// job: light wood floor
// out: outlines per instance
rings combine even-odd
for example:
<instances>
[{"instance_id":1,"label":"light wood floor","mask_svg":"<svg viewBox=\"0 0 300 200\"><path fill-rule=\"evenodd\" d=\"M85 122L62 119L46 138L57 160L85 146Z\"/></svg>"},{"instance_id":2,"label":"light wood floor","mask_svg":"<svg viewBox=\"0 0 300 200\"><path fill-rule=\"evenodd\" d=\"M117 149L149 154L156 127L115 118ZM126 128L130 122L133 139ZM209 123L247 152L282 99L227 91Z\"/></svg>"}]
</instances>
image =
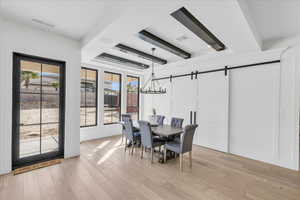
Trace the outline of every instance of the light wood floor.
<instances>
[{"instance_id":1,"label":"light wood floor","mask_svg":"<svg viewBox=\"0 0 300 200\"><path fill-rule=\"evenodd\" d=\"M164 199L181 200L207 200L234 199L238 200L247 199L287 200L292 199L300 199L300 173L259 162L202 148L195 146L193 150L193 169L188 168L188 155L184 159L184 173L179 172L179 160L173 160L165 164L157 163L157 159L151 166L149 153L144 154L144 159L140 160L140 151L134 152L134 156L129 156L120 144L120 137L105 138L82 143L81 148L81 156L78 158L65 160L62 164L40 169L16 176L10 175L0 176L0 200L7 200L76 200L135 199L160 200Z\"/></svg>"}]
</instances>

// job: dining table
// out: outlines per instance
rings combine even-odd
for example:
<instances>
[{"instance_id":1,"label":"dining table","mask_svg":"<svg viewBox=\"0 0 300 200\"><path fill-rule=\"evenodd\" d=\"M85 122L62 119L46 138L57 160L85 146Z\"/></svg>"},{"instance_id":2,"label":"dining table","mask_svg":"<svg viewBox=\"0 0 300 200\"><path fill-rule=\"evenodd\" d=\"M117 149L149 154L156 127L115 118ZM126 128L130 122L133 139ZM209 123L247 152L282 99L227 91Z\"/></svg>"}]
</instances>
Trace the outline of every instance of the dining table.
<instances>
[{"instance_id":1,"label":"dining table","mask_svg":"<svg viewBox=\"0 0 300 200\"><path fill-rule=\"evenodd\" d=\"M158 136L167 140L169 138L174 138L174 137L182 134L184 130L183 129L183 128L172 127L171 125L163 124L165 125L160 125L158 124L154 121L149 121L151 128L152 131L154 135ZM167 151L167 161L176 157L176 154L173 152ZM159 152L159 162L162 163L164 162L164 157L163 152ZM139 125L137 120L133 120L132 122L135 129L139 129ZM121 122L122 125L125 122ZM130 143L129 145L131 145Z\"/></svg>"}]
</instances>

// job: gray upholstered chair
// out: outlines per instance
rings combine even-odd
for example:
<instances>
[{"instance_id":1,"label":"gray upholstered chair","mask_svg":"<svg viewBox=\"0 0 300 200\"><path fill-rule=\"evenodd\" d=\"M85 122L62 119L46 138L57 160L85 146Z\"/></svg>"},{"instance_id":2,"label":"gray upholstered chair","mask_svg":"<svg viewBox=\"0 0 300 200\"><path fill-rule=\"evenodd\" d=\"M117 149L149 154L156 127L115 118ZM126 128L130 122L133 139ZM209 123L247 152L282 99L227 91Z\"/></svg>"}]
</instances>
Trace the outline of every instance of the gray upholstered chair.
<instances>
[{"instance_id":1,"label":"gray upholstered chair","mask_svg":"<svg viewBox=\"0 0 300 200\"><path fill-rule=\"evenodd\" d=\"M131 115L129 114L122 114L121 116L121 120L124 124L125 118L130 118L131 120ZM122 139L121 143L123 143L123 141L125 134L125 127L123 123L122 125Z\"/></svg>"},{"instance_id":2,"label":"gray upholstered chair","mask_svg":"<svg viewBox=\"0 0 300 200\"><path fill-rule=\"evenodd\" d=\"M184 119L180 118L176 118L174 117L172 118L171 119L171 127L180 128L182 128L182 126ZM180 136L176 136L172 138L174 140L179 142L180 140Z\"/></svg>"},{"instance_id":3,"label":"gray upholstered chair","mask_svg":"<svg viewBox=\"0 0 300 200\"><path fill-rule=\"evenodd\" d=\"M182 128L182 126L184 119L180 118L176 118L174 117L172 118L171 119L171 127L180 128Z\"/></svg>"},{"instance_id":4,"label":"gray upholstered chair","mask_svg":"<svg viewBox=\"0 0 300 200\"><path fill-rule=\"evenodd\" d=\"M127 145L127 140L131 142L132 147L131 152L132 155L133 153L134 148L137 143L140 143L140 135L139 131L134 131L134 128L132 123L132 119L128 117L124 117L124 121L125 135L126 139L125 140L125 151L126 153Z\"/></svg>"},{"instance_id":5,"label":"gray upholstered chair","mask_svg":"<svg viewBox=\"0 0 300 200\"><path fill-rule=\"evenodd\" d=\"M163 125L164 123L165 116L160 115L156 115L156 121L158 124L159 125Z\"/></svg>"},{"instance_id":6,"label":"gray upholstered chair","mask_svg":"<svg viewBox=\"0 0 300 200\"><path fill-rule=\"evenodd\" d=\"M182 135L181 136L181 140L180 142L176 141L169 142L165 144L164 153L164 160L166 163L166 151L169 150L179 154L180 156L180 170L182 171L183 158L183 154L189 152L189 154L190 168L192 165L192 151L193 139L195 132L195 131L198 126L199 125L194 124L192 125L187 125L184 129L184 131Z\"/></svg>"},{"instance_id":7,"label":"gray upholstered chair","mask_svg":"<svg viewBox=\"0 0 300 200\"><path fill-rule=\"evenodd\" d=\"M150 121L154 121L155 122L159 125L163 125L164 123L165 116L159 115L151 115L149 118Z\"/></svg>"},{"instance_id":8,"label":"gray upholstered chair","mask_svg":"<svg viewBox=\"0 0 300 200\"><path fill-rule=\"evenodd\" d=\"M153 137L151 129L150 123L146 121L138 121L140 129L141 139L141 159L143 158L143 154L144 148L150 148L151 150L151 163L153 163L153 155L154 149L155 147L159 147L163 145L164 145L164 141L159 138Z\"/></svg>"}]
</instances>

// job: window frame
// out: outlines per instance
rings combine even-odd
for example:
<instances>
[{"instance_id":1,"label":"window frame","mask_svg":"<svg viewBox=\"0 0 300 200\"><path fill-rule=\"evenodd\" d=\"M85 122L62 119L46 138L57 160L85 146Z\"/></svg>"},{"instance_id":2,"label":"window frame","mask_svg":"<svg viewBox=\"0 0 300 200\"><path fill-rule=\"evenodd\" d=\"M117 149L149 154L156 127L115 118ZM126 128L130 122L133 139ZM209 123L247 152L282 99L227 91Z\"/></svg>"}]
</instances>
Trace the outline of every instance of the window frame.
<instances>
[{"instance_id":1,"label":"window frame","mask_svg":"<svg viewBox=\"0 0 300 200\"><path fill-rule=\"evenodd\" d=\"M95 124L91 125L86 125L86 111L85 114L85 124L83 127L81 124L81 119L80 122L80 128L82 128L93 127L98 126L98 69L96 69L85 67L81 67L81 69L89 70L91 71L95 71L96 73L96 111ZM85 107L83 108L87 108L86 105L86 86L85 88ZM80 85L81 83L81 77L80 79ZM81 107L81 102L80 104L80 109ZM85 79L86 81L86 77L85 75ZM81 85L80 86L81 88Z\"/></svg>"},{"instance_id":2,"label":"window frame","mask_svg":"<svg viewBox=\"0 0 300 200\"><path fill-rule=\"evenodd\" d=\"M140 118L140 77L138 76L131 75L127 75L126 78L128 78L128 77L131 78L136 78L138 81L138 88L137 90L138 92L137 97L138 95L137 104L138 111L137 114L137 120L141 119ZM126 95L127 99L126 104L126 113L128 113L128 108L127 110L128 104L128 92L127 87L126 88ZM128 82L128 80L126 79L126 86L127 86Z\"/></svg>"},{"instance_id":3,"label":"window frame","mask_svg":"<svg viewBox=\"0 0 300 200\"><path fill-rule=\"evenodd\" d=\"M109 125L118 124L121 119L122 105L122 75L123 74L114 72L108 71L104 71L103 74L104 76L106 72L107 73L117 75L120 77L119 84L120 88L119 89L119 100L120 98L119 107L120 108L119 115L119 121L117 122L112 122L106 123L104 122L105 120L104 121L105 115L105 102L103 102L103 121L103 125ZM103 78L103 100L105 97L105 83L104 85L105 78Z\"/></svg>"}]
</instances>

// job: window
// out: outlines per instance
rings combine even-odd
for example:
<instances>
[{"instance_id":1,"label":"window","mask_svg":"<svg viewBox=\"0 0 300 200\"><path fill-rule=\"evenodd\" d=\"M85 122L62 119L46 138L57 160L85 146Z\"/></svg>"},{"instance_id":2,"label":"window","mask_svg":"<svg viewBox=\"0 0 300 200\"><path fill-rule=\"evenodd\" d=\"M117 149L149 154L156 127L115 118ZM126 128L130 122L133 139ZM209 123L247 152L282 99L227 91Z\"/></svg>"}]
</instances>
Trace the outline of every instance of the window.
<instances>
[{"instance_id":1,"label":"window","mask_svg":"<svg viewBox=\"0 0 300 200\"><path fill-rule=\"evenodd\" d=\"M80 126L83 127L96 126L97 124L97 104L98 78L98 71L93 69L86 68L82 68L81 71L81 98L80 115L81 119Z\"/></svg>"},{"instance_id":2,"label":"window","mask_svg":"<svg viewBox=\"0 0 300 200\"><path fill-rule=\"evenodd\" d=\"M127 77L127 110L126 112L131 114L133 120L138 120L139 118L139 88L140 84L139 79L138 77L128 76Z\"/></svg>"},{"instance_id":3,"label":"window","mask_svg":"<svg viewBox=\"0 0 300 200\"><path fill-rule=\"evenodd\" d=\"M104 124L111 124L116 123L120 121L121 111L121 75L116 73L108 72L104 72Z\"/></svg>"}]
</instances>

